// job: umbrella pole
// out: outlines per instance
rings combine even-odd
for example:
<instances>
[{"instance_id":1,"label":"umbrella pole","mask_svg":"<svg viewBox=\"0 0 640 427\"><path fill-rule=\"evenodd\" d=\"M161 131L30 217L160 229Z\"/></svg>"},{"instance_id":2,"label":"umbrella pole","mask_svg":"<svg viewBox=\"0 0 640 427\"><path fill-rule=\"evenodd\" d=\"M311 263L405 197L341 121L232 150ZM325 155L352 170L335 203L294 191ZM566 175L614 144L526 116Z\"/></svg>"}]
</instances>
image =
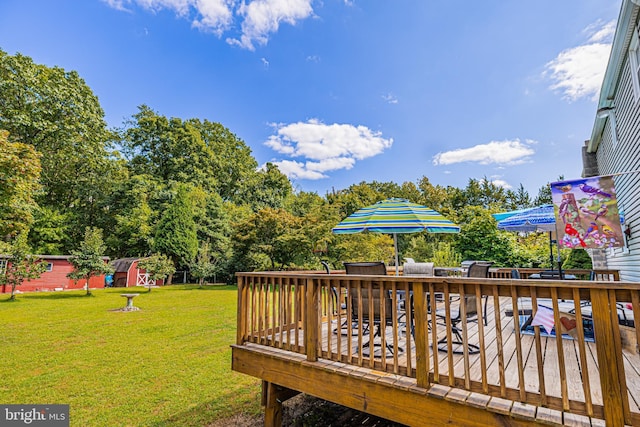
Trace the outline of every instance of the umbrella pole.
<instances>
[{"instance_id":1,"label":"umbrella pole","mask_svg":"<svg viewBox=\"0 0 640 427\"><path fill-rule=\"evenodd\" d=\"M553 248L553 244L552 233L553 232L549 231L549 240L550 258L550 267L553 268L554 263Z\"/></svg>"},{"instance_id":2,"label":"umbrella pole","mask_svg":"<svg viewBox=\"0 0 640 427\"><path fill-rule=\"evenodd\" d=\"M561 254L560 250L561 248L560 243L558 238L556 239L557 249L557 263L559 272L559 276L562 281L564 279L564 275L562 269Z\"/></svg>"},{"instance_id":3,"label":"umbrella pole","mask_svg":"<svg viewBox=\"0 0 640 427\"><path fill-rule=\"evenodd\" d=\"M399 274L399 263L398 252L397 237L397 233L393 233L394 242L395 262L395 276L398 276Z\"/></svg>"}]
</instances>

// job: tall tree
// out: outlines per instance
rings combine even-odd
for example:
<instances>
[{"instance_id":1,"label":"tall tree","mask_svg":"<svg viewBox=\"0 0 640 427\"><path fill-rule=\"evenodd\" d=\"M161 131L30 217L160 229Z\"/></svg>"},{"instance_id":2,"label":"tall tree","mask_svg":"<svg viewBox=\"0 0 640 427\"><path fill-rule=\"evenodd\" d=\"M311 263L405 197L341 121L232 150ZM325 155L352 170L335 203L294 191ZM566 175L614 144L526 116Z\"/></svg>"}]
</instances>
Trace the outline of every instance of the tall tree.
<instances>
[{"instance_id":1,"label":"tall tree","mask_svg":"<svg viewBox=\"0 0 640 427\"><path fill-rule=\"evenodd\" d=\"M20 234L15 239L11 247L9 255L6 259L6 264L3 272L0 272L0 285L7 285L11 286L11 295L9 300L15 300L15 293L16 287L21 285L25 281L39 278L46 269L46 264L40 261L38 257L30 254L30 250L28 246L26 234Z\"/></svg>"},{"instance_id":2,"label":"tall tree","mask_svg":"<svg viewBox=\"0 0 640 427\"><path fill-rule=\"evenodd\" d=\"M165 182L174 181L192 184L208 192L217 192L223 199L240 203L243 197L252 192L246 188L255 182L257 163L246 145L225 127L218 123L193 119L168 118L159 114L146 105L141 105L138 111L127 124L127 128L122 131L122 143L134 174L148 174L158 178Z\"/></svg>"},{"instance_id":3,"label":"tall tree","mask_svg":"<svg viewBox=\"0 0 640 427\"><path fill-rule=\"evenodd\" d=\"M162 207L161 202L166 192L164 185L155 178L149 175L135 175L119 181L111 194L108 204L111 212L111 224L108 225L110 232L106 240L109 253L119 257L134 256L145 256L152 252L156 222Z\"/></svg>"},{"instance_id":4,"label":"tall tree","mask_svg":"<svg viewBox=\"0 0 640 427\"><path fill-rule=\"evenodd\" d=\"M34 212L37 208L35 197L36 191L40 189L39 180L41 170L40 161L40 156L31 145L19 143L12 143L8 141L8 132L0 129L0 237L9 237L28 232L34 220Z\"/></svg>"},{"instance_id":5,"label":"tall tree","mask_svg":"<svg viewBox=\"0 0 640 427\"><path fill-rule=\"evenodd\" d=\"M244 194L239 202L248 204L256 211L266 208L271 208L275 209L282 208L287 197L292 194L292 188L291 183L287 177L279 171L278 167L271 163L267 163L262 169L258 171L249 179L248 184L244 188Z\"/></svg>"},{"instance_id":6,"label":"tall tree","mask_svg":"<svg viewBox=\"0 0 640 427\"><path fill-rule=\"evenodd\" d=\"M113 267L105 262L104 255L106 248L103 242L102 234L102 230L97 228L87 227L85 231L84 238L78 250L72 251L72 256L68 259L75 269L67 275L70 278L76 280L83 277L86 281L86 295L91 295L90 286L90 279L95 276L114 273Z\"/></svg>"},{"instance_id":7,"label":"tall tree","mask_svg":"<svg viewBox=\"0 0 640 427\"><path fill-rule=\"evenodd\" d=\"M45 188L44 200L49 204L68 204L74 201L79 186L78 181L87 171L90 162L108 156L105 144L109 137L103 111L97 98L76 71L68 72L58 67L52 68L36 64L29 57L18 54L12 56L0 50L0 128L8 130L12 141L33 145L42 155L42 182Z\"/></svg>"},{"instance_id":8,"label":"tall tree","mask_svg":"<svg viewBox=\"0 0 640 427\"><path fill-rule=\"evenodd\" d=\"M36 64L29 57L18 54L11 56L0 49L0 129L9 130L9 141L33 145L41 155L42 170L40 178L43 188L37 199L40 206L50 208L65 216L70 225L65 249L69 249L83 238L81 234L85 226L99 224L105 212L98 203L109 190L110 177L114 169L114 161L111 155L109 142L111 135L107 129L103 111L95 95L77 72Z\"/></svg>"},{"instance_id":9,"label":"tall tree","mask_svg":"<svg viewBox=\"0 0 640 427\"><path fill-rule=\"evenodd\" d=\"M175 267L187 267L196 255L198 246L197 235L197 228L194 220L189 188L183 184L178 184L176 190L174 198L164 212L163 212L156 229L154 246L155 246L155 251L166 254L174 263Z\"/></svg>"},{"instance_id":10,"label":"tall tree","mask_svg":"<svg viewBox=\"0 0 640 427\"><path fill-rule=\"evenodd\" d=\"M217 262L220 260L214 258L210 250L210 243L205 241L201 243L195 260L191 263L190 268L191 276L197 279L200 287L203 287L206 278L213 277L218 270Z\"/></svg>"},{"instance_id":11,"label":"tall tree","mask_svg":"<svg viewBox=\"0 0 640 427\"><path fill-rule=\"evenodd\" d=\"M234 241L234 257L238 267L244 270L252 270L256 268L264 268L272 270L285 268L294 265L301 265L311 257L313 244L303 232L304 224L302 219L294 216L282 209L265 208L259 211L237 225Z\"/></svg>"}]
</instances>

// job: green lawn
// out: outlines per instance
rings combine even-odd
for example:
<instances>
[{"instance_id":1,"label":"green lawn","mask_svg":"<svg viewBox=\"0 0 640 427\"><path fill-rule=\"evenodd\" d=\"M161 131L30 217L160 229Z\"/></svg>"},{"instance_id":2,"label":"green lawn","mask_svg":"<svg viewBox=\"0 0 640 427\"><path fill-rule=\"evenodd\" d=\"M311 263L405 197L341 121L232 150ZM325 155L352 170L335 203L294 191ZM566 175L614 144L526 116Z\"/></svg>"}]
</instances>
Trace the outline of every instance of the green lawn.
<instances>
[{"instance_id":1,"label":"green lawn","mask_svg":"<svg viewBox=\"0 0 640 427\"><path fill-rule=\"evenodd\" d=\"M235 342L236 322L236 287L210 286L200 289L189 285L155 288L149 293L142 288L97 290L87 297L83 291L19 294L16 301L7 301L8 295L0 295L0 354L3 366L0 372L0 402L4 404L70 404L71 426L202 426L240 412L255 414L260 412L260 387L257 379L231 371L231 344ZM134 312L112 311L125 306L126 299L119 295L125 292L140 293L133 303L142 310Z\"/></svg>"}]
</instances>

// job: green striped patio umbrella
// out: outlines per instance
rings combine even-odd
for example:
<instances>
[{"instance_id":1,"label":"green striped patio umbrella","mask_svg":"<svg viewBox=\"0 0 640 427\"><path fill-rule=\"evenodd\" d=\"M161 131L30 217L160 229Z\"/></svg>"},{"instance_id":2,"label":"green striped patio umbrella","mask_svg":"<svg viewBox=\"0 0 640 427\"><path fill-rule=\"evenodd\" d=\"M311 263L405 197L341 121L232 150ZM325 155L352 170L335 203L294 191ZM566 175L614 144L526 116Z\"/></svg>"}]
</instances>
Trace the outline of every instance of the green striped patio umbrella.
<instances>
[{"instance_id":1,"label":"green striped patio umbrella","mask_svg":"<svg viewBox=\"0 0 640 427\"><path fill-rule=\"evenodd\" d=\"M405 199L397 198L391 198L377 202L373 205L362 208L349 216L331 230L336 234L349 234L362 232L366 230L373 232L393 234L395 255L396 275L398 275L398 265L397 234L402 233L413 233L420 232L425 230L432 233L458 233L461 228L434 210L418 204L412 203Z\"/></svg>"}]
</instances>

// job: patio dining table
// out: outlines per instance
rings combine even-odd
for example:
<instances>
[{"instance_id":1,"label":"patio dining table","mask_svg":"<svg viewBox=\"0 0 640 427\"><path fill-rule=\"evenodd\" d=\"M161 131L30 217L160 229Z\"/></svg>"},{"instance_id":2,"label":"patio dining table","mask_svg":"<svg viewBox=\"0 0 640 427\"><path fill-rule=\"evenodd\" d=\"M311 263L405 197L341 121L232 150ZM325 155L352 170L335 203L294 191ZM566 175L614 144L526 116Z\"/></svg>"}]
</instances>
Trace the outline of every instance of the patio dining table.
<instances>
[{"instance_id":1,"label":"patio dining table","mask_svg":"<svg viewBox=\"0 0 640 427\"><path fill-rule=\"evenodd\" d=\"M528 276L528 279L542 279L557 280L561 280L560 273L556 270L552 272L547 272L546 275L545 272L537 273L532 274ZM578 279L575 275L571 274L567 274L563 273L562 276L562 280L576 280Z\"/></svg>"}]
</instances>

